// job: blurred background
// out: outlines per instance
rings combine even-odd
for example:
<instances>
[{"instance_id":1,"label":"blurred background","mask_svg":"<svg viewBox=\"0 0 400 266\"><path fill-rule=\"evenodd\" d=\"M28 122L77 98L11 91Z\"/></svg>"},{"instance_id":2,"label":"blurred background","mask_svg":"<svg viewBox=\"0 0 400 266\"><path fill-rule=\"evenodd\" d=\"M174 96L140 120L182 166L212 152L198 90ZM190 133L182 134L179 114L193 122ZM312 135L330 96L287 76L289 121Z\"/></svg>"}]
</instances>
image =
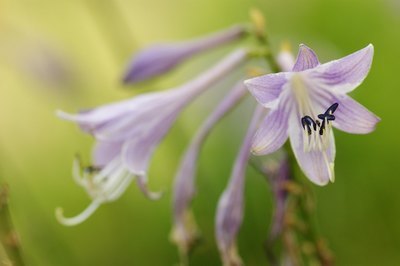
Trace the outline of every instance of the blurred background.
<instances>
[{"instance_id":1,"label":"blurred background","mask_svg":"<svg viewBox=\"0 0 400 266\"><path fill-rule=\"evenodd\" d=\"M154 202L145 199L133 184L118 201L103 206L83 224L71 228L59 225L54 216L55 207L63 206L67 217L79 213L90 202L85 192L71 178L72 158L78 151L89 162L92 138L81 133L74 124L60 120L55 115L56 108L71 112L129 97L141 92L166 89L184 82L212 64L233 46L227 46L197 57L161 79L134 86L122 86L120 80L129 58L138 49L154 42L181 40L216 31L247 20L250 7L258 7L264 12L273 47L277 50L282 41L289 41L296 51L298 43L305 43L314 49L322 62L341 57L373 43L375 47L374 61L368 79L351 95L383 119L375 133L359 136L336 132L337 159L336 164L336 182L325 187L312 186L316 196L318 229L326 238L335 255L337 265L397 265L400 261L400 168L400 150L398 101L400 97L399 77L400 41L400 2L396 0L337 0L333 1L259 0L236 1L226 0L169 0L77 0L63 1L41 0L0 0L0 182L9 184L12 217L19 234L26 265L175 265L178 261L177 251L168 239L171 226L171 184L181 154L193 133L210 108L232 84L233 76L203 96L185 111L155 154L150 171L150 187L156 190L165 188L167 192L161 200ZM228 180L233 161L249 120L252 101L246 101L218 125L203 149L198 176L198 194L193 205L203 236L202 243L191 256L191 265L219 265L220 261L214 238L214 217L217 201ZM267 236L272 210L271 194L266 182L249 168L246 183L246 206L244 223L239 235L239 250L247 265L267 265L261 245Z\"/></svg>"}]
</instances>

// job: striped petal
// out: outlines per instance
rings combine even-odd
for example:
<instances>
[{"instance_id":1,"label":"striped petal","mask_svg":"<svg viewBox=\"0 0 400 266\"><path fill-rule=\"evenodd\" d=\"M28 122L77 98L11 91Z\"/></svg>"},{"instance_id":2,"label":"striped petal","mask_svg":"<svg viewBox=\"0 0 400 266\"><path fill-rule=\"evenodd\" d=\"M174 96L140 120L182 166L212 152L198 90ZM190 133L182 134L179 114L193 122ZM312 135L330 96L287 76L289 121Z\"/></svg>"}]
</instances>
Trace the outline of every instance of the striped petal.
<instances>
[{"instance_id":1,"label":"striped petal","mask_svg":"<svg viewBox=\"0 0 400 266\"><path fill-rule=\"evenodd\" d=\"M310 48L303 44L300 44L299 48L299 52L294 66L292 71L296 72L303 71L305 70L314 68L320 64L317 56L314 51Z\"/></svg>"},{"instance_id":2,"label":"striped petal","mask_svg":"<svg viewBox=\"0 0 400 266\"><path fill-rule=\"evenodd\" d=\"M360 85L367 75L370 69L372 62L374 51L374 46L371 44L366 47L354 53L340 59L328 62L310 70L310 77L314 78L316 82L321 84L322 86L338 93L347 93L353 90Z\"/></svg>"},{"instance_id":3,"label":"striped petal","mask_svg":"<svg viewBox=\"0 0 400 266\"><path fill-rule=\"evenodd\" d=\"M336 152L333 134L332 130L330 133L330 139L328 148L325 150L320 150L304 151L304 144L302 128L300 122L300 117L296 115L292 115L292 118L290 123L289 136L291 145L297 161L300 167L306 176L314 183L318 185L323 186L327 184L330 180L334 181L334 161Z\"/></svg>"},{"instance_id":4,"label":"striped petal","mask_svg":"<svg viewBox=\"0 0 400 266\"><path fill-rule=\"evenodd\" d=\"M284 84L286 84L290 75L290 73L283 72L281 73L270 74L250 79L245 81L245 85L256 100L265 107L271 107L272 102L276 100L279 96L282 91Z\"/></svg>"},{"instance_id":5,"label":"striped petal","mask_svg":"<svg viewBox=\"0 0 400 266\"><path fill-rule=\"evenodd\" d=\"M267 115L261 124L254 137L253 141L252 152L257 155L262 155L269 154L279 149L284 144L287 139L288 135L288 120L290 112L290 102L289 88L283 94L276 108L271 110Z\"/></svg>"}]
</instances>

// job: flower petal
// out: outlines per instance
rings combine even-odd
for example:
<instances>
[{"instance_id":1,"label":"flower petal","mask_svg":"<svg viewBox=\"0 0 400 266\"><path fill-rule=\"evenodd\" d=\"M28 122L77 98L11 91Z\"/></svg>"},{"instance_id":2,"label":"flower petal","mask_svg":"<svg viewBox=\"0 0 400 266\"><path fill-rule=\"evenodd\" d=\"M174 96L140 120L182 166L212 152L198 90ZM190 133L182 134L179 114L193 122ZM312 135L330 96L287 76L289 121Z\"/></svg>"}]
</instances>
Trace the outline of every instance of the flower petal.
<instances>
[{"instance_id":1,"label":"flower petal","mask_svg":"<svg viewBox=\"0 0 400 266\"><path fill-rule=\"evenodd\" d=\"M314 51L310 48L303 44L300 44L299 48L299 52L294 66L292 71L297 72L302 71L313 68L319 65L320 64L317 56Z\"/></svg>"},{"instance_id":2,"label":"flower petal","mask_svg":"<svg viewBox=\"0 0 400 266\"><path fill-rule=\"evenodd\" d=\"M335 103L339 104L337 109L334 114L335 115L335 119L332 123L334 127L345 132L355 134L366 134L371 132L375 129L376 125L381 119L371 112L366 108L350 97L344 94L338 94L325 90L321 90L316 93L318 98L319 103L322 107L326 108Z\"/></svg>"},{"instance_id":3,"label":"flower petal","mask_svg":"<svg viewBox=\"0 0 400 266\"><path fill-rule=\"evenodd\" d=\"M96 134L103 131L108 131L108 129L113 128L113 125L119 123L122 118L128 116L126 115L145 110L149 108L148 106L153 106L155 102L159 102L167 92L162 92L160 93L151 93L145 94L126 100L116 102L80 112L77 114L71 114L58 110L56 113L60 118L78 123L82 130L88 133Z\"/></svg>"},{"instance_id":4,"label":"flower petal","mask_svg":"<svg viewBox=\"0 0 400 266\"><path fill-rule=\"evenodd\" d=\"M280 99L278 104L276 108L271 110L267 115L261 124L254 137L253 140L252 152L257 155L262 155L269 154L277 150L284 144L287 139L288 135L288 122L290 111L290 105L289 90L286 90Z\"/></svg>"},{"instance_id":5,"label":"flower petal","mask_svg":"<svg viewBox=\"0 0 400 266\"><path fill-rule=\"evenodd\" d=\"M289 136L291 145L298 163L300 167L306 176L314 183L318 185L323 186L327 184L330 180L334 181L334 161L336 150L334 141L333 132L331 131L330 139L328 148L324 151L312 151L306 152L304 151L302 126L300 122L300 117L296 115L292 115L290 123Z\"/></svg>"},{"instance_id":6,"label":"flower petal","mask_svg":"<svg viewBox=\"0 0 400 266\"><path fill-rule=\"evenodd\" d=\"M261 104L265 107L271 107L271 103L278 98L284 86L290 77L290 73L283 72L279 73L270 74L250 79L244 81L246 86L255 99Z\"/></svg>"},{"instance_id":7,"label":"flower petal","mask_svg":"<svg viewBox=\"0 0 400 266\"><path fill-rule=\"evenodd\" d=\"M366 134L371 132L375 129L376 125L381 119L371 112L366 108L350 97L346 95L339 95L337 98L337 102L340 104L335 114L336 119L333 122L333 126L339 129L348 133L359 134Z\"/></svg>"},{"instance_id":8,"label":"flower petal","mask_svg":"<svg viewBox=\"0 0 400 266\"><path fill-rule=\"evenodd\" d=\"M118 155L121 149L122 145L122 143L118 142L111 142L99 141L101 142L97 142L93 150L92 154L93 160L93 164L96 166L104 166L107 164Z\"/></svg>"},{"instance_id":9,"label":"flower petal","mask_svg":"<svg viewBox=\"0 0 400 266\"><path fill-rule=\"evenodd\" d=\"M372 62L374 50L373 45L369 44L368 46L354 53L340 59L323 64L311 70L310 71L310 76L314 78L325 87L329 88L331 90L341 93L347 93L353 90L360 85L367 75L370 69Z\"/></svg>"}]
</instances>

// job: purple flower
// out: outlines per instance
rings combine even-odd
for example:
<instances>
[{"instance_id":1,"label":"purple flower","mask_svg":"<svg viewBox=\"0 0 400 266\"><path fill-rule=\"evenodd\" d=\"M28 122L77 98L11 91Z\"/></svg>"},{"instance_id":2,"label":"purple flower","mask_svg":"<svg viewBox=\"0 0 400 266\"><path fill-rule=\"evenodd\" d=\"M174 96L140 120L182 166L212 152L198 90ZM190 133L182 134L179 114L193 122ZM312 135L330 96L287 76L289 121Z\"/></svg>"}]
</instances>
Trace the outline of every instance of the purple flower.
<instances>
[{"instance_id":1,"label":"purple flower","mask_svg":"<svg viewBox=\"0 0 400 266\"><path fill-rule=\"evenodd\" d=\"M238 155L235 162L229 182L218 203L216 219L216 237L222 260L224 265L242 265L241 260L237 252L236 237L243 220L244 198L244 183L246 167L250 156L252 141L257 126L263 113L263 108L257 107Z\"/></svg>"},{"instance_id":2,"label":"purple flower","mask_svg":"<svg viewBox=\"0 0 400 266\"><path fill-rule=\"evenodd\" d=\"M124 75L123 80L124 83L134 83L146 80L165 73L172 69L187 59L197 54L235 40L245 35L246 29L242 26L235 26L214 34L197 39L175 43L162 43L151 46L141 51L133 57Z\"/></svg>"},{"instance_id":3,"label":"purple flower","mask_svg":"<svg viewBox=\"0 0 400 266\"><path fill-rule=\"evenodd\" d=\"M242 79L220 103L202 125L192 140L181 161L180 166L175 178L173 203L174 215L174 227L171 234L172 239L178 246L183 254L181 255L186 255L195 243L198 236L198 230L192 213L190 209L190 204L195 194L195 184L194 186L196 168L197 164L196 163L202 146L205 140L215 125L217 123L246 95L247 91Z\"/></svg>"},{"instance_id":4,"label":"purple flower","mask_svg":"<svg viewBox=\"0 0 400 266\"><path fill-rule=\"evenodd\" d=\"M83 221L93 213L100 204L118 199L135 178L141 190L149 197L155 199L161 194L150 192L147 188L147 170L150 159L154 150L166 134L181 111L186 106L197 96L241 64L247 57L247 50L240 49L232 53L198 77L177 88L161 92L144 94L132 99L110 104L73 115L62 112L58 113L60 117L78 123L83 130L93 135L97 141L93 154L93 166L82 171L78 162L74 162L74 176L78 184L84 187L94 202L81 214L72 218L63 217L61 209L57 210L57 216L60 222L66 225L74 225Z\"/></svg>"},{"instance_id":5,"label":"purple flower","mask_svg":"<svg viewBox=\"0 0 400 266\"><path fill-rule=\"evenodd\" d=\"M270 110L257 132L253 141L253 153L260 155L272 153L281 147L289 137L296 158L305 175L313 182L319 185L325 185L330 181L334 182L334 169L335 147L332 126L349 133L362 134L368 133L374 130L377 123L380 119L346 94L350 92L360 85L368 73L371 66L373 54L373 46L369 45L363 49L338 60L332 61L324 64L320 64L316 55L311 49L304 45L300 45L298 57L291 71L265 75L245 81L246 86L259 103Z\"/></svg>"}]
</instances>

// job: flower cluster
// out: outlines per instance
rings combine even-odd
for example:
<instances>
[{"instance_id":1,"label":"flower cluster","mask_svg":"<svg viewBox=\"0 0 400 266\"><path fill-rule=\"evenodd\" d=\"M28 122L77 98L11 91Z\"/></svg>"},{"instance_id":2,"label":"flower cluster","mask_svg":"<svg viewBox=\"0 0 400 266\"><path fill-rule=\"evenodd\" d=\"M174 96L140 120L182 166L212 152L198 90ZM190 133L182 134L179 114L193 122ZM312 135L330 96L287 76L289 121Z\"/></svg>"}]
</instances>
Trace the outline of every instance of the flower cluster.
<instances>
[{"instance_id":1,"label":"flower cluster","mask_svg":"<svg viewBox=\"0 0 400 266\"><path fill-rule=\"evenodd\" d=\"M237 253L236 236L243 220L244 188L245 173L251 154L260 155L270 154L280 149L289 137L295 157L305 175L315 184L322 185L334 180L334 170L335 146L332 127L351 133L370 133L380 119L346 95L362 83L370 68L373 54L372 45L341 59L321 64L313 51L305 45L301 45L296 61L286 49L280 53L276 61L270 62L279 66L283 71L245 80L243 75L199 128L183 156L175 178L173 197L174 225L171 236L183 254L187 254L195 242L198 231L190 205L195 193L196 163L203 143L213 128L249 91L258 102L232 170L231 176L218 204L216 218L216 237L224 265L241 265L241 259ZM165 91L148 93L126 100L102 106L75 114L58 111L59 117L77 123L83 131L92 135L96 141L93 153L93 164L83 168L77 158L73 165L73 175L77 183L84 188L93 201L83 212L72 218L64 217L61 209L57 209L57 218L64 225L75 225L85 221L101 204L118 199L134 179L146 196L152 199L158 199L162 193L149 191L147 170L154 150L167 133L183 109L209 88L222 80L255 54L246 49L238 48L197 77L178 87ZM194 40L178 43L155 45L136 54L123 77L123 83L133 83L149 79L164 74L195 55L241 38L247 35L248 29L242 26L236 26L215 34Z\"/></svg>"}]
</instances>

